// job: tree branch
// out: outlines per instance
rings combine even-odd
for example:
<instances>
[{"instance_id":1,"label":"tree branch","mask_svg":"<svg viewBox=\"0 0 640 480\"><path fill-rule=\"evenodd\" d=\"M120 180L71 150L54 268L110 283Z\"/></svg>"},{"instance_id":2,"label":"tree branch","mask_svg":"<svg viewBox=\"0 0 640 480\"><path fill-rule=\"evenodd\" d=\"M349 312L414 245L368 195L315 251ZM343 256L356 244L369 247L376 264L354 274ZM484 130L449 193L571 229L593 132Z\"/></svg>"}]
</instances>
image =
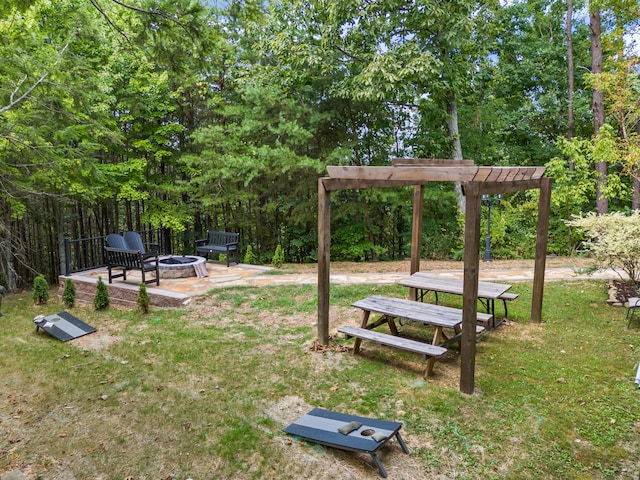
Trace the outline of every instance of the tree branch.
<instances>
[{"instance_id":1,"label":"tree branch","mask_svg":"<svg viewBox=\"0 0 640 480\"><path fill-rule=\"evenodd\" d=\"M136 12L149 15L154 15L159 16L165 19L175 23L184 29L188 31L185 25L180 22L176 19L166 14L159 10L145 10L135 6L127 4L119 0L110 0L114 3L118 5Z\"/></svg>"},{"instance_id":2,"label":"tree branch","mask_svg":"<svg viewBox=\"0 0 640 480\"><path fill-rule=\"evenodd\" d=\"M111 20L107 14L98 3L97 0L90 0L90 2L98 11L105 19L109 25L115 29L129 44L131 44L130 40L126 33L120 28Z\"/></svg>"},{"instance_id":3,"label":"tree branch","mask_svg":"<svg viewBox=\"0 0 640 480\"><path fill-rule=\"evenodd\" d=\"M46 72L32 85L21 95L17 98L18 99L14 98L21 86L26 80L29 76L25 76L25 78L19 82L14 91L10 94L9 104L1 108L0 109L0 114L1 114L13 108L28 97L48 76L50 72ZM59 62L70 44L70 40L62 49L59 53L58 56L52 66L52 68L56 66Z\"/></svg>"},{"instance_id":4,"label":"tree branch","mask_svg":"<svg viewBox=\"0 0 640 480\"><path fill-rule=\"evenodd\" d=\"M364 59L348 52L344 49L341 47L336 45L334 48L336 48L338 51L347 56L351 59L354 60L361 62L364 62Z\"/></svg>"}]
</instances>

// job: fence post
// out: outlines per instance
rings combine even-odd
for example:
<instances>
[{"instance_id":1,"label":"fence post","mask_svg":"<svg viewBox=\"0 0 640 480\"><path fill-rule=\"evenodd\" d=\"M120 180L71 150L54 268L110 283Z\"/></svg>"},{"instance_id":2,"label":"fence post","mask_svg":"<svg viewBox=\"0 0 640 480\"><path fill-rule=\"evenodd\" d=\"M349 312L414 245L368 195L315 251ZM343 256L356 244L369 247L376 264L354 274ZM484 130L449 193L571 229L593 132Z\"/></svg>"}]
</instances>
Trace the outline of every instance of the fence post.
<instances>
[{"instance_id":1,"label":"fence post","mask_svg":"<svg viewBox=\"0 0 640 480\"><path fill-rule=\"evenodd\" d=\"M70 245L69 240L66 236L64 239L64 253L65 257L64 261L65 269L65 276L70 276Z\"/></svg>"}]
</instances>

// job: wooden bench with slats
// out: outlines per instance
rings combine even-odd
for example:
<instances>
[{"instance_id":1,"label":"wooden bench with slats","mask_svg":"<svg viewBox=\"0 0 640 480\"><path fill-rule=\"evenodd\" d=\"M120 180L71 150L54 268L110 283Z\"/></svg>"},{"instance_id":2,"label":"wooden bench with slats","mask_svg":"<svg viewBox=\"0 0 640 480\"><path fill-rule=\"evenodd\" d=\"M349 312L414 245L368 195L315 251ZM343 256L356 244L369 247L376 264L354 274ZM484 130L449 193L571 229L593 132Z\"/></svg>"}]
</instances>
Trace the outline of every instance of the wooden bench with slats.
<instances>
[{"instance_id":1,"label":"wooden bench with slats","mask_svg":"<svg viewBox=\"0 0 640 480\"><path fill-rule=\"evenodd\" d=\"M338 327L338 331L349 337L353 337L360 339L370 340L381 344L416 353L421 354L423 358L430 357L438 357L447 352L446 348L429 344L422 342L362 328L349 326ZM358 353L360 344L354 347L354 354Z\"/></svg>"},{"instance_id":2,"label":"wooden bench with slats","mask_svg":"<svg viewBox=\"0 0 640 480\"><path fill-rule=\"evenodd\" d=\"M108 271L108 281L111 285L113 279L121 277L126 280L127 270L138 270L141 272L142 282L146 284L155 283L159 286L160 277L159 270L159 261L157 255L150 256L141 254L138 250L129 250L104 246L104 248ZM155 278L147 279L144 274L154 272ZM115 274L112 270L121 270L121 273Z\"/></svg>"}]
</instances>

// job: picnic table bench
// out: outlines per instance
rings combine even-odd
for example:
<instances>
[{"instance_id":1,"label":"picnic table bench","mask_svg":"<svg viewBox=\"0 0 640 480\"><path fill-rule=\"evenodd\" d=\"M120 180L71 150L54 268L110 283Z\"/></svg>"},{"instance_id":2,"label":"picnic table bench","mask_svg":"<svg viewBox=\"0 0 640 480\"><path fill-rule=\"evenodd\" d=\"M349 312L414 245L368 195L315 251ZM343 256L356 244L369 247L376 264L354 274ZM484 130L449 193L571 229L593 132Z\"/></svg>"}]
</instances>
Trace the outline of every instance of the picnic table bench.
<instances>
[{"instance_id":1,"label":"picnic table bench","mask_svg":"<svg viewBox=\"0 0 640 480\"><path fill-rule=\"evenodd\" d=\"M402 423L369 418L336 412L319 408L315 408L285 428L285 432L322 445L349 451L369 453L378 469L381 476L386 478L387 474L377 455L377 451L391 439L396 438L404 453L410 453L400 434Z\"/></svg>"},{"instance_id":2,"label":"picnic table bench","mask_svg":"<svg viewBox=\"0 0 640 480\"><path fill-rule=\"evenodd\" d=\"M234 233L210 230L207 230L206 237L195 241L195 254L207 258L210 253L219 254L226 254L226 259L227 267L229 267L232 254L235 254L236 265L239 261L238 256L239 233Z\"/></svg>"},{"instance_id":3,"label":"picnic table bench","mask_svg":"<svg viewBox=\"0 0 640 480\"><path fill-rule=\"evenodd\" d=\"M453 308L397 298L374 295L352 303L353 306L362 310L362 319L360 327L345 326L338 328L339 332L344 333L347 337L356 337L353 353L358 354L362 339L368 340L420 354L427 360L427 375L431 375L436 358L441 356L447 351L446 347L461 340L462 309ZM433 339L431 344L405 338L399 337L395 319L411 321L433 326L434 330ZM371 330L385 323L389 326L391 334L387 334ZM477 316L478 322L487 322L492 318L490 314L478 312ZM372 312L381 314L381 318L369 323L369 319ZM484 332L484 327L477 325L476 333ZM444 331L444 329L453 329L453 335Z\"/></svg>"}]
</instances>

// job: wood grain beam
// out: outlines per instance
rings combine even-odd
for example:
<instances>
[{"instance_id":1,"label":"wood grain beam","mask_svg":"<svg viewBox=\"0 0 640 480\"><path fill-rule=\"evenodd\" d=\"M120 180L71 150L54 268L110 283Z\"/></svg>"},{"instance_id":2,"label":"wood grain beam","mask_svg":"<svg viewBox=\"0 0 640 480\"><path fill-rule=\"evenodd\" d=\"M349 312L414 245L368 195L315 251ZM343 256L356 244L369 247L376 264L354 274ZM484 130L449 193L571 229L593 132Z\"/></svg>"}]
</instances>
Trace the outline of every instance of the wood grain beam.
<instances>
[{"instance_id":1,"label":"wood grain beam","mask_svg":"<svg viewBox=\"0 0 640 480\"><path fill-rule=\"evenodd\" d=\"M548 228L550 213L551 186L552 182L550 178L544 178L541 184L540 191L540 196L538 208L538 221L536 241L536 254L535 258L531 314L531 321L539 324L542 320L542 311L546 257L548 238Z\"/></svg>"},{"instance_id":2,"label":"wood grain beam","mask_svg":"<svg viewBox=\"0 0 640 480\"><path fill-rule=\"evenodd\" d=\"M460 379L460 392L468 394L473 394L475 386L476 334L477 308L477 301L479 274L481 195L477 183L470 183L466 189L465 233L464 250L463 306L462 338L460 342L461 354Z\"/></svg>"},{"instance_id":3,"label":"wood grain beam","mask_svg":"<svg viewBox=\"0 0 640 480\"><path fill-rule=\"evenodd\" d=\"M323 345L329 345L329 309L330 287L330 225L331 213L330 192L326 190L322 179L319 179L318 184L318 317L317 321L318 337L318 341Z\"/></svg>"}]
</instances>

